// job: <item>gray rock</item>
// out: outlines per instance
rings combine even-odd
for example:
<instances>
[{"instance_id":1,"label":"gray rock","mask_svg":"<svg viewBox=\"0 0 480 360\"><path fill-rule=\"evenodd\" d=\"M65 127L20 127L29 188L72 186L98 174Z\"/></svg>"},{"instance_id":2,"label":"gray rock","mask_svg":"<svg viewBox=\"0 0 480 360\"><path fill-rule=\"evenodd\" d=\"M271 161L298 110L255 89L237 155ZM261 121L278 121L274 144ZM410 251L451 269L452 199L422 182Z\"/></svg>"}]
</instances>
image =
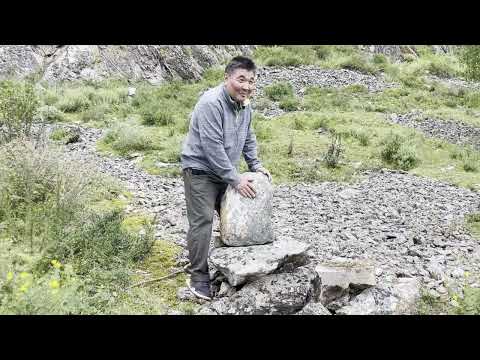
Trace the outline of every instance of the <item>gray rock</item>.
<instances>
[{"instance_id":1,"label":"gray rock","mask_svg":"<svg viewBox=\"0 0 480 360\"><path fill-rule=\"evenodd\" d=\"M441 266L437 263L433 262L429 264L426 269L429 273L432 278L436 280L440 280L443 278L444 274L444 273Z\"/></svg>"},{"instance_id":2,"label":"gray rock","mask_svg":"<svg viewBox=\"0 0 480 360\"><path fill-rule=\"evenodd\" d=\"M414 278L399 278L392 284L385 284L381 287L369 288L362 292L353 299L350 304L339 309L335 314L344 315L380 315L411 314L415 312L417 302L420 297L420 283Z\"/></svg>"},{"instance_id":3,"label":"gray rock","mask_svg":"<svg viewBox=\"0 0 480 360\"><path fill-rule=\"evenodd\" d=\"M271 219L272 215L272 196L273 191L272 186L267 177L260 173L252 173L248 172L241 175L253 180L253 186L256 191L256 197L253 199L243 197L237 190L229 185L221 202L220 227L221 241L228 246L243 246L263 244L273 242L274 238Z\"/></svg>"},{"instance_id":4,"label":"gray rock","mask_svg":"<svg viewBox=\"0 0 480 360\"><path fill-rule=\"evenodd\" d=\"M213 249L210 255L209 259L213 266L220 272L226 276L230 285L236 286L271 273L287 263L302 265L308 261L306 255L309 245L299 241L280 238L276 241L270 244L240 247L224 247Z\"/></svg>"},{"instance_id":5,"label":"gray rock","mask_svg":"<svg viewBox=\"0 0 480 360\"><path fill-rule=\"evenodd\" d=\"M295 314L296 315L332 315L328 309L319 302L309 302L304 308Z\"/></svg>"},{"instance_id":6,"label":"gray rock","mask_svg":"<svg viewBox=\"0 0 480 360\"><path fill-rule=\"evenodd\" d=\"M205 305L204 313L227 314L254 315L273 314L271 315L293 314L304 308L309 301L317 301L319 293L319 280L315 272L303 267L297 269L292 273L271 274L247 284L229 298L222 298Z\"/></svg>"},{"instance_id":7,"label":"gray rock","mask_svg":"<svg viewBox=\"0 0 480 360\"><path fill-rule=\"evenodd\" d=\"M325 262L315 267L315 270L321 280L321 302L325 305L347 293L347 289L350 287L357 289L363 289L376 285L375 269L372 263L362 260L337 259L333 261Z\"/></svg>"},{"instance_id":8,"label":"gray rock","mask_svg":"<svg viewBox=\"0 0 480 360\"><path fill-rule=\"evenodd\" d=\"M200 79L205 69L215 65L219 65L237 54L250 55L255 46L245 45L125 45L58 45L54 46L38 45L0 45L0 78L11 76L23 77L39 72L43 80L49 82L58 82L66 80L90 80L97 81L110 78L126 78L133 81L146 80L153 84L157 84L174 79Z\"/></svg>"},{"instance_id":9,"label":"gray rock","mask_svg":"<svg viewBox=\"0 0 480 360\"><path fill-rule=\"evenodd\" d=\"M218 295L217 295L218 297L231 296L236 292L236 289L228 284L228 282L222 282L220 288Z\"/></svg>"}]
</instances>

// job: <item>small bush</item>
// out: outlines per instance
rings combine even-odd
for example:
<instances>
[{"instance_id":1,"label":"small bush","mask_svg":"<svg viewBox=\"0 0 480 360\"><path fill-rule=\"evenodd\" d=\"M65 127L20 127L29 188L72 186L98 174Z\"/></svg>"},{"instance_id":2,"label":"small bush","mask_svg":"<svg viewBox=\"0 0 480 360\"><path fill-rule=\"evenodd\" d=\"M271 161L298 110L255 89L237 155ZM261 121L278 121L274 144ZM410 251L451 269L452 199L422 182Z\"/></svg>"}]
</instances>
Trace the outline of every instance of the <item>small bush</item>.
<instances>
[{"instance_id":1,"label":"small bush","mask_svg":"<svg viewBox=\"0 0 480 360\"><path fill-rule=\"evenodd\" d=\"M112 149L123 155L127 154L132 151L142 151L156 149L155 142L152 136L144 129L136 125L121 124L115 126L107 131L103 139L105 143L110 145Z\"/></svg>"},{"instance_id":2,"label":"small bush","mask_svg":"<svg viewBox=\"0 0 480 360\"><path fill-rule=\"evenodd\" d=\"M406 140L402 137L397 134L391 134L382 141L383 147L381 151L381 157L383 161L396 167L406 171L411 169L418 165L419 161L413 146L406 144Z\"/></svg>"},{"instance_id":3,"label":"small bush","mask_svg":"<svg viewBox=\"0 0 480 360\"><path fill-rule=\"evenodd\" d=\"M463 47L463 50L460 57L462 63L465 67L465 75L468 79L473 80L480 80L480 45L468 45Z\"/></svg>"},{"instance_id":4,"label":"small bush","mask_svg":"<svg viewBox=\"0 0 480 360\"><path fill-rule=\"evenodd\" d=\"M35 116L35 120L39 120L38 121L51 123L52 122L60 122L64 121L65 117L65 114L54 106L50 106L46 105L47 106L43 106L39 107Z\"/></svg>"},{"instance_id":5,"label":"small bush","mask_svg":"<svg viewBox=\"0 0 480 360\"><path fill-rule=\"evenodd\" d=\"M265 87L264 91L267 97L274 101L279 101L285 97L293 97L294 94L292 85L290 83L284 82L279 82Z\"/></svg>"},{"instance_id":6,"label":"small bush","mask_svg":"<svg viewBox=\"0 0 480 360\"><path fill-rule=\"evenodd\" d=\"M73 113L82 111L87 109L91 106L91 102L89 98L88 91L80 88L74 89L68 89L63 96L56 105L62 111L68 113Z\"/></svg>"},{"instance_id":7,"label":"small bush","mask_svg":"<svg viewBox=\"0 0 480 360\"><path fill-rule=\"evenodd\" d=\"M465 105L470 108L480 108L480 92L476 91L475 92L471 92L466 95L465 98Z\"/></svg>"},{"instance_id":8,"label":"small bush","mask_svg":"<svg viewBox=\"0 0 480 360\"><path fill-rule=\"evenodd\" d=\"M441 58L437 58L434 60L430 61L427 68L428 72L433 75L444 78L447 78L452 77L456 75L456 70L445 60Z\"/></svg>"},{"instance_id":9,"label":"small bush","mask_svg":"<svg viewBox=\"0 0 480 360\"><path fill-rule=\"evenodd\" d=\"M299 100L297 98L293 97L285 97L280 101L279 106L282 110L289 112L290 111L294 111L299 110L300 104Z\"/></svg>"},{"instance_id":10,"label":"small bush","mask_svg":"<svg viewBox=\"0 0 480 360\"><path fill-rule=\"evenodd\" d=\"M310 129L315 130L322 129L320 128L327 130L329 129L329 120L324 117L319 117L321 118L316 118L311 124Z\"/></svg>"},{"instance_id":11,"label":"small bush","mask_svg":"<svg viewBox=\"0 0 480 360\"><path fill-rule=\"evenodd\" d=\"M323 60L324 60L329 57L330 53L331 55L331 50L328 46L324 45L315 45L311 47L314 51L318 59Z\"/></svg>"},{"instance_id":12,"label":"small bush","mask_svg":"<svg viewBox=\"0 0 480 360\"><path fill-rule=\"evenodd\" d=\"M263 111L271 108L273 105L272 101L267 98L262 98L264 97L257 99L256 100L254 104L254 109L259 111Z\"/></svg>"},{"instance_id":13,"label":"small bush","mask_svg":"<svg viewBox=\"0 0 480 360\"><path fill-rule=\"evenodd\" d=\"M100 105L95 105L82 112L80 116L81 121L86 123L89 122L103 122L105 119L106 114L108 111L108 105L104 104Z\"/></svg>"},{"instance_id":14,"label":"small bush","mask_svg":"<svg viewBox=\"0 0 480 360\"><path fill-rule=\"evenodd\" d=\"M39 105L39 100L35 93L33 85L26 82L8 81L2 81L0 84L0 143L9 141L16 137L23 135L29 135L36 111Z\"/></svg>"},{"instance_id":15,"label":"small bush","mask_svg":"<svg viewBox=\"0 0 480 360\"><path fill-rule=\"evenodd\" d=\"M330 168L334 168L338 167L340 160L341 156L344 151L343 147L341 143L341 135L337 134L336 134L332 136L332 140L327 151L327 152L324 157L324 161L327 167Z\"/></svg>"},{"instance_id":16,"label":"small bush","mask_svg":"<svg viewBox=\"0 0 480 360\"><path fill-rule=\"evenodd\" d=\"M368 146L370 143L370 139L369 134L363 131L356 131L351 135L358 140L361 146Z\"/></svg>"},{"instance_id":17,"label":"small bush","mask_svg":"<svg viewBox=\"0 0 480 360\"><path fill-rule=\"evenodd\" d=\"M463 169L467 172L477 172L479 167L479 162L477 158L468 157L468 158L464 160L462 165Z\"/></svg>"},{"instance_id":18,"label":"small bush","mask_svg":"<svg viewBox=\"0 0 480 360\"><path fill-rule=\"evenodd\" d=\"M355 54L343 60L340 64L339 64L341 68L356 71L363 73L370 74L374 74L378 71L362 56L357 54Z\"/></svg>"},{"instance_id":19,"label":"small bush","mask_svg":"<svg viewBox=\"0 0 480 360\"><path fill-rule=\"evenodd\" d=\"M293 120L293 129L298 130L305 130L306 126L305 119L301 117L297 117L296 115Z\"/></svg>"},{"instance_id":20,"label":"small bush","mask_svg":"<svg viewBox=\"0 0 480 360\"><path fill-rule=\"evenodd\" d=\"M142 124L150 126L154 125L167 126L175 124L175 119L174 115L170 110L156 106L155 104L151 106L146 106L142 108L140 112L142 116Z\"/></svg>"}]
</instances>

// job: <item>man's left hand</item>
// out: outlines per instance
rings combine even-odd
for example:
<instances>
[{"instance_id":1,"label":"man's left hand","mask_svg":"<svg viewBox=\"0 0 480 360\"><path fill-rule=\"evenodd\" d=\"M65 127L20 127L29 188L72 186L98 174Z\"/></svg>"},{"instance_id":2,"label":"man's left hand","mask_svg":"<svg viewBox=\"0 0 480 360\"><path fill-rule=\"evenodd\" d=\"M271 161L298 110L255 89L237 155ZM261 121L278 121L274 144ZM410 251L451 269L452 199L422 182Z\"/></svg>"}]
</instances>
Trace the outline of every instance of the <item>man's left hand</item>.
<instances>
[{"instance_id":1,"label":"man's left hand","mask_svg":"<svg viewBox=\"0 0 480 360\"><path fill-rule=\"evenodd\" d=\"M268 179L271 183L272 181L272 177L269 171L263 167L261 167L257 169L256 172L258 172L262 173L267 176Z\"/></svg>"}]
</instances>

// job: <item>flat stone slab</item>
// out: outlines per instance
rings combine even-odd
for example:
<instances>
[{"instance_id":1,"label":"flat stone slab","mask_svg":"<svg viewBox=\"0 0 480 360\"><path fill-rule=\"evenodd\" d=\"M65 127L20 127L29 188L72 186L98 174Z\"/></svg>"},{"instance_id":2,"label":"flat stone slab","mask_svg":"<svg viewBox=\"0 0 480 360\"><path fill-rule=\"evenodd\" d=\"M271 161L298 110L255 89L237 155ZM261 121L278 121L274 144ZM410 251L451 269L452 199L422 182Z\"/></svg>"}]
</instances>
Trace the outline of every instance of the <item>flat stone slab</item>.
<instances>
[{"instance_id":1,"label":"flat stone slab","mask_svg":"<svg viewBox=\"0 0 480 360\"><path fill-rule=\"evenodd\" d=\"M213 249L210 255L210 260L217 270L224 275L231 286L237 286L264 276L270 274L282 266L288 264L301 265L305 264L307 260L306 252L311 245L292 239L277 239L274 243L253 246L235 247L224 247Z\"/></svg>"},{"instance_id":2,"label":"flat stone slab","mask_svg":"<svg viewBox=\"0 0 480 360\"><path fill-rule=\"evenodd\" d=\"M322 304L326 305L338 298L344 296L347 292L349 288L362 290L376 285L375 268L371 262L363 260L338 259L315 266L315 270L321 280L322 287L321 300Z\"/></svg>"},{"instance_id":3,"label":"flat stone slab","mask_svg":"<svg viewBox=\"0 0 480 360\"><path fill-rule=\"evenodd\" d=\"M241 175L252 180L252 184L256 192L256 196L254 199L243 197L234 187L228 186L224 196L222 199L220 215L220 227L221 241L228 246L244 246L270 243L274 241L274 236L272 226L272 206L273 188L267 177L261 173L248 172Z\"/></svg>"}]
</instances>

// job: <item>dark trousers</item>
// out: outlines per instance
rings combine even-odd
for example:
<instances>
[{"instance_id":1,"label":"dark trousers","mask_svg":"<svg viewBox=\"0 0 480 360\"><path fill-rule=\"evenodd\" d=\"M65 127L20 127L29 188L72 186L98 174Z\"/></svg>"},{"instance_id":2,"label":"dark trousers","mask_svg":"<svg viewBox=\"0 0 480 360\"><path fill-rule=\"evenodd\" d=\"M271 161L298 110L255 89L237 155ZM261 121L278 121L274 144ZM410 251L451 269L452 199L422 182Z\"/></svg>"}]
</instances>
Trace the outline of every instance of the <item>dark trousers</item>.
<instances>
[{"instance_id":1,"label":"dark trousers","mask_svg":"<svg viewBox=\"0 0 480 360\"><path fill-rule=\"evenodd\" d=\"M212 174L203 173L199 175L198 170L194 170L187 168L183 172L185 195L189 228L187 235L187 248L189 252L190 265L188 271L191 275L191 281L209 281L208 261L207 262L212 232L213 219L215 210L220 214L220 203L228 184L224 183L220 178Z\"/></svg>"}]
</instances>

